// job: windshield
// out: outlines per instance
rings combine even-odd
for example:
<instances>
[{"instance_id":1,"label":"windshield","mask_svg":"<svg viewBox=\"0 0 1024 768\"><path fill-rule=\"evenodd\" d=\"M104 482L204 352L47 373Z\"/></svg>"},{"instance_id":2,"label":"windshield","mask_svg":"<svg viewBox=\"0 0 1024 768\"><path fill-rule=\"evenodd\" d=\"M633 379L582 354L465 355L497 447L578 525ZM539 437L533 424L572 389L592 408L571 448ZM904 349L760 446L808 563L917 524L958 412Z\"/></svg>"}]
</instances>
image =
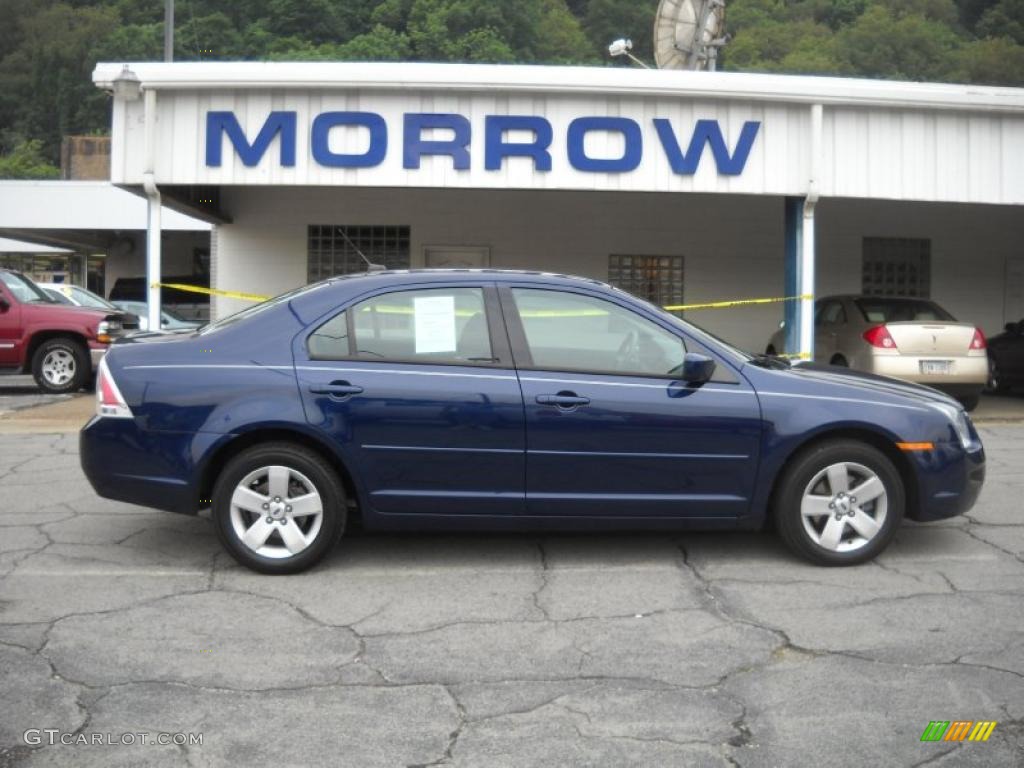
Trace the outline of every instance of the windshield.
<instances>
[{"instance_id":1,"label":"windshield","mask_svg":"<svg viewBox=\"0 0 1024 768\"><path fill-rule=\"evenodd\" d=\"M170 320L180 322L191 322L186 318L175 311L168 308L163 308L162 311L165 320Z\"/></svg>"},{"instance_id":2,"label":"windshield","mask_svg":"<svg viewBox=\"0 0 1024 768\"><path fill-rule=\"evenodd\" d=\"M204 335L224 328L286 302L299 295L326 285L333 277L319 282L297 288L247 308L201 327L198 331L199 334Z\"/></svg>"},{"instance_id":3,"label":"windshield","mask_svg":"<svg viewBox=\"0 0 1024 768\"><path fill-rule=\"evenodd\" d=\"M70 294L74 301L81 306L105 309L117 309L113 304L85 289L75 286L61 287L59 290L66 295Z\"/></svg>"},{"instance_id":4,"label":"windshield","mask_svg":"<svg viewBox=\"0 0 1024 768\"><path fill-rule=\"evenodd\" d=\"M916 321L955 321L954 317L936 304L927 300L902 298L859 298L854 301L866 321L873 323Z\"/></svg>"},{"instance_id":5,"label":"windshield","mask_svg":"<svg viewBox=\"0 0 1024 768\"><path fill-rule=\"evenodd\" d=\"M17 273L0 271L0 279L13 294L18 301L24 303L36 302L45 303L57 303L51 299L33 282L27 278Z\"/></svg>"},{"instance_id":6,"label":"windshield","mask_svg":"<svg viewBox=\"0 0 1024 768\"><path fill-rule=\"evenodd\" d=\"M58 303L66 305L73 305L70 299L59 292L48 288L43 288L44 292L49 298Z\"/></svg>"}]
</instances>

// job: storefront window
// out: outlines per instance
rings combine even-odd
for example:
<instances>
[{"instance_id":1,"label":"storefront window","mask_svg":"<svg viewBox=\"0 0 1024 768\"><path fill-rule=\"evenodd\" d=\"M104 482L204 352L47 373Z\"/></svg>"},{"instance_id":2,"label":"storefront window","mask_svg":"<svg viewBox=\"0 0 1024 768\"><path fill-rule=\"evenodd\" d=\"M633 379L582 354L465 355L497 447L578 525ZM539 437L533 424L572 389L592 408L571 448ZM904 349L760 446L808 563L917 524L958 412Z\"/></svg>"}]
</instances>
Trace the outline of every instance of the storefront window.
<instances>
[{"instance_id":1,"label":"storefront window","mask_svg":"<svg viewBox=\"0 0 1024 768\"><path fill-rule=\"evenodd\" d=\"M608 269L608 283L659 306L675 305L683 303L683 256L621 255L615 254L609 256Z\"/></svg>"},{"instance_id":2,"label":"storefront window","mask_svg":"<svg viewBox=\"0 0 1024 768\"><path fill-rule=\"evenodd\" d=\"M930 239L864 237L863 245L862 293L871 296L894 296L928 298L930 294Z\"/></svg>"},{"instance_id":3,"label":"storefront window","mask_svg":"<svg viewBox=\"0 0 1024 768\"><path fill-rule=\"evenodd\" d=\"M330 277L366 271L367 265L361 253L371 262L383 265L390 269L407 269L410 265L410 227L394 225L378 226L329 225L309 225L308 230L308 281L313 282Z\"/></svg>"}]
</instances>

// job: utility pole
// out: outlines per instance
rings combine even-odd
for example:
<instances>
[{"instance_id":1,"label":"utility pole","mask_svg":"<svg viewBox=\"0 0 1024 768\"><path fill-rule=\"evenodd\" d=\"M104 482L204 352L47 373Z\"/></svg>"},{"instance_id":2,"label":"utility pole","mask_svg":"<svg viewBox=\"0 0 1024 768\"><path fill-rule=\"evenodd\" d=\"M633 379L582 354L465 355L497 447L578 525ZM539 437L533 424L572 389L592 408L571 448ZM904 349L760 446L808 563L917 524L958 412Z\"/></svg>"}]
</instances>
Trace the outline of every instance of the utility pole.
<instances>
[{"instance_id":1,"label":"utility pole","mask_svg":"<svg viewBox=\"0 0 1024 768\"><path fill-rule=\"evenodd\" d=\"M164 61L169 62L173 61L174 40L174 0L165 0L164 39Z\"/></svg>"}]
</instances>

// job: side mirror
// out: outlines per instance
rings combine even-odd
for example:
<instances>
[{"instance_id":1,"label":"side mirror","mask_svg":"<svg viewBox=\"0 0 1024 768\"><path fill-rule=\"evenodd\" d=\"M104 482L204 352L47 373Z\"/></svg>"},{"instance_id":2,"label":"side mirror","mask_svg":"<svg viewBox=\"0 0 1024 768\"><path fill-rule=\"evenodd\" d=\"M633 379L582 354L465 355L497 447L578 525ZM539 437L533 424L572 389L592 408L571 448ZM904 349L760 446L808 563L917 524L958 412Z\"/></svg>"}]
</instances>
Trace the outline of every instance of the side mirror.
<instances>
[{"instance_id":1,"label":"side mirror","mask_svg":"<svg viewBox=\"0 0 1024 768\"><path fill-rule=\"evenodd\" d=\"M712 358L698 353L686 353L682 368L682 379L689 384L702 384L710 380L716 368L716 363Z\"/></svg>"}]
</instances>

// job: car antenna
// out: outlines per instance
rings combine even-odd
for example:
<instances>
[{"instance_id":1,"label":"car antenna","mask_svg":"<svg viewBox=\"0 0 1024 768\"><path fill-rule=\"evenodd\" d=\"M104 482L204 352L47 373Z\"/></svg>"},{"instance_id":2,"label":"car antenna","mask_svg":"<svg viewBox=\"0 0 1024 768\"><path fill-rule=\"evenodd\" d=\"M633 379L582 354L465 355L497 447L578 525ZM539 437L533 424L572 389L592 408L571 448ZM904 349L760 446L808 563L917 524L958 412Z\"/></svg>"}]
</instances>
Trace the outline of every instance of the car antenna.
<instances>
[{"instance_id":1,"label":"car antenna","mask_svg":"<svg viewBox=\"0 0 1024 768\"><path fill-rule=\"evenodd\" d=\"M363 259L367 266L367 272L373 272L386 271L387 267L384 265L372 262L368 258L354 243L347 234L344 227L338 227L339 230L345 240L354 251Z\"/></svg>"}]
</instances>

